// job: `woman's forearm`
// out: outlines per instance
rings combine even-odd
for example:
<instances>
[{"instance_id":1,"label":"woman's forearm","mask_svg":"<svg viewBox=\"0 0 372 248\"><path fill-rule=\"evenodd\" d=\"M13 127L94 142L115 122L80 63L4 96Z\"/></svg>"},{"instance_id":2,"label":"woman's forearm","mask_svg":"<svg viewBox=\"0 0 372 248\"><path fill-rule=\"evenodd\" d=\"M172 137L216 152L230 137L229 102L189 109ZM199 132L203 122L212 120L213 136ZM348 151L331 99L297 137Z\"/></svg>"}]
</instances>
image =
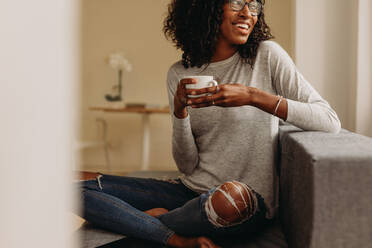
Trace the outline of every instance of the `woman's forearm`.
<instances>
[{"instance_id":1,"label":"woman's forearm","mask_svg":"<svg viewBox=\"0 0 372 248\"><path fill-rule=\"evenodd\" d=\"M251 88L251 100L250 105L251 105L260 109L266 112L274 115L284 120L284 122L287 118L288 108L287 102L285 98L282 98L279 105L278 105L280 98L280 96L273 95L269 93L263 91L256 88ZM276 114L275 112L276 109Z\"/></svg>"},{"instance_id":2,"label":"woman's forearm","mask_svg":"<svg viewBox=\"0 0 372 248\"><path fill-rule=\"evenodd\" d=\"M195 140L192 133L189 117L181 119L173 117L173 128L172 147L172 151L173 157L180 171L185 174L191 174L197 165L199 161L199 155L197 147L195 143Z\"/></svg>"},{"instance_id":3,"label":"woman's forearm","mask_svg":"<svg viewBox=\"0 0 372 248\"><path fill-rule=\"evenodd\" d=\"M279 105L278 104L280 96L276 96L255 88L252 88L250 95L251 95L249 104L278 117L304 130L320 131L338 133L341 128L341 124L336 114L328 104L327 102L319 100L311 103L305 102L293 101L282 98ZM288 109L289 104L291 107L291 112L289 118ZM278 105L278 107L275 115L275 110Z\"/></svg>"}]
</instances>

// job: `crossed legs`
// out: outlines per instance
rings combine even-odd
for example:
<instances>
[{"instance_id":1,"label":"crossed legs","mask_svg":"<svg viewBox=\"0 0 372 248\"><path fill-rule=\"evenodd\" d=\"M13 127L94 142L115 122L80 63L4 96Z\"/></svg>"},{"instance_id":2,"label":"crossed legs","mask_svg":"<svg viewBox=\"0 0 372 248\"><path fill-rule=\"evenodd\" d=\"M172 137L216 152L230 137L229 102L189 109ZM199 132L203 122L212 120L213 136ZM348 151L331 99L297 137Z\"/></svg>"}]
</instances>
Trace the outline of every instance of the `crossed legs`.
<instances>
[{"instance_id":1,"label":"crossed legs","mask_svg":"<svg viewBox=\"0 0 372 248\"><path fill-rule=\"evenodd\" d=\"M181 184L175 185L163 181L122 178L104 175L98 178L96 183L92 181L85 183L83 194L84 216L89 221L102 227L131 236L148 239L175 247L218 247L209 239L202 236L208 236L217 228L237 225L253 216L257 210L257 198L251 189L244 184L235 181L226 183L217 188L211 193L199 195L193 192L184 193L188 190ZM148 233L137 233L140 228Z\"/></svg>"},{"instance_id":2,"label":"crossed legs","mask_svg":"<svg viewBox=\"0 0 372 248\"><path fill-rule=\"evenodd\" d=\"M180 233L184 233L190 235L195 235L195 233L199 233L203 235L213 234L214 230L221 228L232 227L249 220L251 218L255 215L259 208L258 205L258 200L254 191L242 182L232 181L223 184L216 188L213 193L209 194L204 200L202 196L200 202L196 199L191 200L181 208L168 212L168 210L163 208L157 208L151 209L145 212L160 219L164 223ZM176 247L184 247L175 245L176 244L185 243L185 238L175 234L169 238L169 245L173 245ZM217 247L211 240L204 237L194 240L199 241L205 246L194 246L197 247ZM198 212L205 213L209 221L207 224L198 221L204 217L198 216ZM194 220L190 215L190 210L195 209L200 205L204 206L204 211L193 211L192 215L196 216ZM196 231L194 232L190 231L190 227ZM197 225L201 228L198 230ZM186 227L182 230L182 226Z\"/></svg>"}]
</instances>

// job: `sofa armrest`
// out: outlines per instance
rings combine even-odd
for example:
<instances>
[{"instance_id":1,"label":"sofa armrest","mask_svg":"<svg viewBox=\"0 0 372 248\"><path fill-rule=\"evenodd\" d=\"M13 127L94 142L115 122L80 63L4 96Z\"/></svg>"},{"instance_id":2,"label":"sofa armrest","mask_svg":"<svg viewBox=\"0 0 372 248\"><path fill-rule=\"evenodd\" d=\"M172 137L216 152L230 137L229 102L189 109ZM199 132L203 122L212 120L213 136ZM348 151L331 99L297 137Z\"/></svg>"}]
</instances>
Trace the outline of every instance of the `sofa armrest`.
<instances>
[{"instance_id":1,"label":"sofa armrest","mask_svg":"<svg viewBox=\"0 0 372 248\"><path fill-rule=\"evenodd\" d=\"M289 247L314 247L318 248L327 247L369 247L372 243L372 139L367 137L343 130L338 134L333 134L321 132L304 132L292 126L280 126L280 148L281 152L280 175L280 218L289 243Z\"/></svg>"}]
</instances>

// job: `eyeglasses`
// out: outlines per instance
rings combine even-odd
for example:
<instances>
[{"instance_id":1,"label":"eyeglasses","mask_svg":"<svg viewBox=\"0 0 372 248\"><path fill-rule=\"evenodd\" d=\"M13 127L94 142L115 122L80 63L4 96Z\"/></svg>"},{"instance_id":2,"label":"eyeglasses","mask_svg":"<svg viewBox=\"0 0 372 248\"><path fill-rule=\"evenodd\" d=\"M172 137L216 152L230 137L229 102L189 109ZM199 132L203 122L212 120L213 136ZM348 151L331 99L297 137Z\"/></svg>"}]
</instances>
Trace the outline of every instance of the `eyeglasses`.
<instances>
[{"instance_id":1,"label":"eyeglasses","mask_svg":"<svg viewBox=\"0 0 372 248\"><path fill-rule=\"evenodd\" d=\"M262 4L258 2L255 0L249 1L251 2L246 2L246 0L229 0L229 4L230 8L234 11L240 11L247 5L250 12L252 16L258 16L261 12L262 8Z\"/></svg>"}]
</instances>

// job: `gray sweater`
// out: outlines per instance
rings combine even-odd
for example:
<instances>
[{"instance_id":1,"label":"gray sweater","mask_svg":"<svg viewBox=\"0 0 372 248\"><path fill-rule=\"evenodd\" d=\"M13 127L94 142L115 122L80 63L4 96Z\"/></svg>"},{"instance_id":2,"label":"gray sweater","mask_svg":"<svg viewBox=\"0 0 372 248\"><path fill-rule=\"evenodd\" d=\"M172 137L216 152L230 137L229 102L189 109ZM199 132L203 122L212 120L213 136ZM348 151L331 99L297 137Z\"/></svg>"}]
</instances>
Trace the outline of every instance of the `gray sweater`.
<instances>
[{"instance_id":1,"label":"gray sweater","mask_svg":"<svg viewBox=\"0 0 372 248\"><path fill-rule=\"evenodd\" d=\"M188 188L201 193L230 180L236 180L245 183L251 187L263 197L268 210L267 218L271 218L276 214L278 206L278 180L277 165L278 133L279 119L272 115L252 106L232 107L228 108L213 106L199 109L188 108L188 116L184 119L179 119L173 115L173 133L172 144L173 156L178 168L183 174L181 180ZM238 53L223 61L212 63L207 67L185 69L180 61L171 66L168 72L167 82L169 101L172 113L174 109L173 102L178 82L186 76L199 75L212 75L219 84L238 83L248 86L254 87L275 95L281 95L288 100L288 109L287 122L292 124L304 130L314 130L337 133L340 129L340 122L336 114L329 105L312 87L299 72L289 56L278 44L272 41L265 41L260 44L253 70L249 64L243 63Z\"/></svg>"}]
</instances>

